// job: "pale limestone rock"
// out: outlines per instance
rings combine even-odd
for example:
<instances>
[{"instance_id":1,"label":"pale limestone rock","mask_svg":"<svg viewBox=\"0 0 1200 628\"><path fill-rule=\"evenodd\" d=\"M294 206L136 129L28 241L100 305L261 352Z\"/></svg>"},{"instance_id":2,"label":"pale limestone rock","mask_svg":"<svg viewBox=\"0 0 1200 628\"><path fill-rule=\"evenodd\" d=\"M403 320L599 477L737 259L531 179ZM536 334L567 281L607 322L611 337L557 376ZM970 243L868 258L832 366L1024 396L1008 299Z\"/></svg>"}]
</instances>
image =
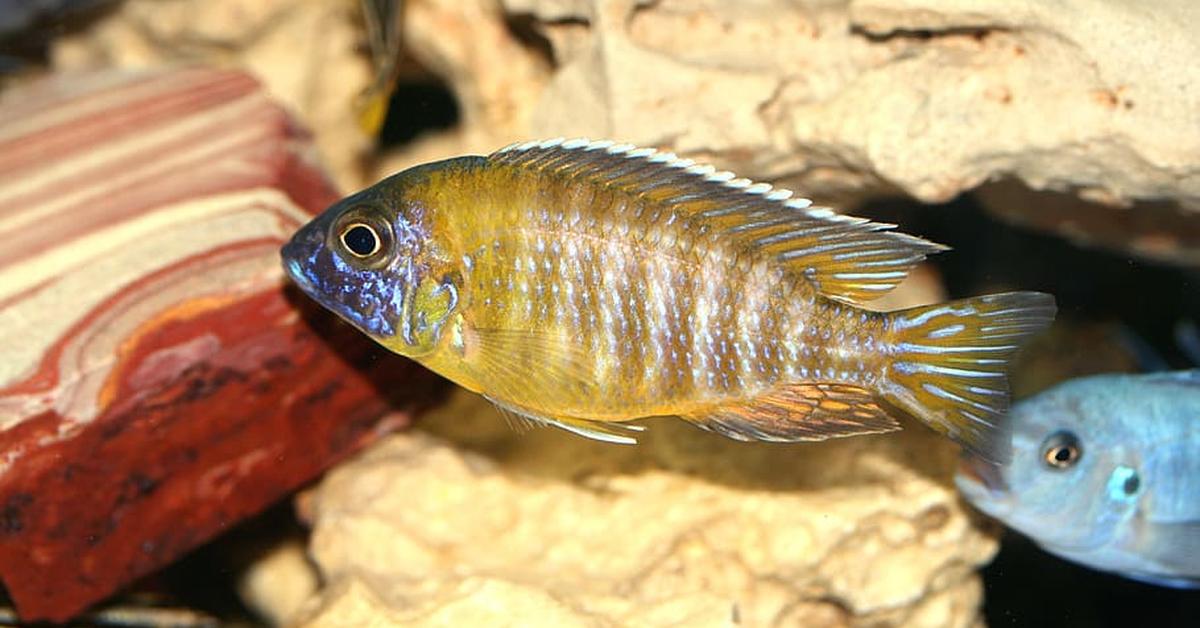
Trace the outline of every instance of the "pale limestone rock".
<instances>
[{"instance_id":1,"label":"pale limestone rock","mask_svg":"<svg viewBox=\"0 0 1200 628\"><path fill-rule=\"evenodd\" d=\"M1150 10L1135 0L1091 0L988 2L973 0L763 0L733 3L722 0L502 0L503 16L487 1L416 0L410 3L408 33L415 54L446 79L462 100L466 124L452 144L484 153L518 137L592 136L663 147L734 170L739 175L783 183L827 203L898 189L924 201L945 201L990 179L1012 177L1035 189L1064 191L1107 205L1157 198L1200 210L1200 48L1200 4L1189 0L1163 0ZM524 18L549 43L549 56L502 27ZM1037 208L1004 207L1006 215L1039 212ZM411 163L413 157L401 155L387 165Z\"/></svg>"},{"instance_id":2,"label":"pale limestone rock","mask_svg":"<svg viewBox=\"0 0 1200 628\"><path fill-rule=\"evenodd\" d=\"M918 425L894 434L798 445L740 443L712 435L673 419L650 420L646 438L635 448L598 443L546 427L517 435L482 399L461 390L448 405L427 418L423 432L397 435L330 474L310 497L314 530L310 551L327 585L298 617L298 625L498 625L613 626L846 625L973 626L978 620L982 591L973 569L991 559L996 541L971 524L949 481L956 459L954 447Z\"/></svg>"},{"instance_id":3,"label":"pale limestone rock","mask_svg":"<svg viewBox=\"0 0 1200 628\"><path fill-rule=\"evenodd\" d=\"M272 625L285 625L317 591L319 587L318 575L307 554L307 547L301 539L289 538L268 548L238 575L236 586L239 596L259 615L269 620Z\"/></svg>"},{"instance_id":4,"label":"pale limestone rock","mask_svg":"<svg viewBox=\"0 0 1200 628\"><path fill-rule=\"evenodd\" d=\"M109 67L152 67L170 63L199 63L247 69L263 82L274 96L299 116L306 127L313 130L318 150L344 191L364 186L362 160L373 144L358 125L353 102L371 81L374 74L367 53L357 2L349 0L126 0L86 30L59 38L53 45L52 58L56 70Z\"/></svg>"},{"instance_id":5,"label":"pale limestone rock","mask_svg":"<svg viewBox=\"0 0 1200 628\"><path fill-rule=\"evenodd\" d=\"M486 138L489 150L518 139L526 139L532 125L530 105L543 90L551 72L550 61L528 42L522 41L513 30L498 0L411 0L405 3L404 39L414 57L424 66L452 85L460 107L463 133L470 137Z\"/></svg>"}]
</instances>

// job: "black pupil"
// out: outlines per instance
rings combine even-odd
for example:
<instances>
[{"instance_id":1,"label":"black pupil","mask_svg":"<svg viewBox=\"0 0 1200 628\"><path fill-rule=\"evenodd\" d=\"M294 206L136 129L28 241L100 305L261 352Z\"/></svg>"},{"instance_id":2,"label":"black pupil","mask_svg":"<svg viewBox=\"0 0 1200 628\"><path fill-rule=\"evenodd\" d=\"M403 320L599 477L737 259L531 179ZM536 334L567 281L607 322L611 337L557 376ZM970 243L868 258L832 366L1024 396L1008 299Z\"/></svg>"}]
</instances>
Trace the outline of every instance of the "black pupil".
<instances>
[{"instance_id":1,"label":"black pupil","mask_svg":"<svg viewBox=\"0 0 1200 628\"><path fill-rule=\"evenodd\" d=\"M345 232L342 239L346 247L353 253L361 257L368 256L375 252L378 246L378 242L377 237L374 231L368 227L360 224L352 227Z\"/></svg>"},{"instance_id":2,"label":"black pupil","mask_svg":"<svg viewBox=\"0 0 1200 628\"><path fill-rule=\"evenodd\" d=\"M1065 469L1073 465L1080 459L1081 453L1079 441L1073 433L1066 431L1061 431L1051 434L1043 443L1043 459L1045 463L1054 468Z\"/></svg>"},{"instance_id":3,"label":"black pupil","mask_svg":"<svg viewBox=\"0 0 1200 628\"><path fill-rule=\"evenodd\" d=\"M1137 475L1132 475L1125 480L1123 488L1126 494L1131 495L1137 492L1140 486L1140 481Z\"/></svg>"}]
</instances>

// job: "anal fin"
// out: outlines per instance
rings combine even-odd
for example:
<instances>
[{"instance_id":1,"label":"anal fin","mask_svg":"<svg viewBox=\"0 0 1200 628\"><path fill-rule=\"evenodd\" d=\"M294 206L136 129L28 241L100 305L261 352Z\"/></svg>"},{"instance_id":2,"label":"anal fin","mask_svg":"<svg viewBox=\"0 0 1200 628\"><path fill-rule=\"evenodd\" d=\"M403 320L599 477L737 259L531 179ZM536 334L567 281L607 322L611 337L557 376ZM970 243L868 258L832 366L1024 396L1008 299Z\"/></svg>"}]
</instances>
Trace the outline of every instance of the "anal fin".
<instances>
[{"instance_id":1,"label":"anal fin","mask_svg":"<svg viewBox=\"0 0 1200 628\"><path fill-rule=\"evenodd\" d=\"M864 388L836 383L800 383L781 385L750 399L721 403L681 416L698 426L736 440L751 441L755 440L781 442L818 441L836 437L889 432L900 429L899 424L883 410L872 393Z\"/></svg>"},{"instance_id":2,"label":"anal fin","mask_svg":"<svg viewBox=\"0 0 1200 628\"><path fill-rule=\"evenodd\" d=\"M507 403L485 395L486 398L505 414L519 417L535 424L551 426L595 440L618 444L636 444L638 434L646 429L643 425L620 422L605 422L575 417L551 416L536 412L529 409Z\"/></svg>"}]
</instances>

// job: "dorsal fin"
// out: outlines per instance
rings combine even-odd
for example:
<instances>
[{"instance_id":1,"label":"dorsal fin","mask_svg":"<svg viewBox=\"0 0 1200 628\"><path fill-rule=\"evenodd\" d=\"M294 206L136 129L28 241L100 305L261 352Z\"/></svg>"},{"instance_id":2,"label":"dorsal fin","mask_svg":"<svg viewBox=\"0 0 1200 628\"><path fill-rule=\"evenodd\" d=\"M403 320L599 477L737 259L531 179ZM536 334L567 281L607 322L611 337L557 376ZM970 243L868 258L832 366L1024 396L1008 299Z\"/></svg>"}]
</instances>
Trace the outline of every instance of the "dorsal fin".
<instances>
[{"instance_id":1,"label":"dorsal fin","mask_svg":"<svg viewBox=\"0 0 1200 628\"><path fill-rule=\"evenodd\" d=\"M925 255L949 248L914 236L888 231L896 226L838 214L827 208L813 206L810 200L792 197L792 192L749 180L667 153L609 141L567 140L559 139L510 145L490 155L488 160L527 168L568 179L578 179L633 195L675 213L695 227L724 235L735 247L772 254L787 270L806 279L823 295L852 302L870 301L893 289Z\"/></svg>"}]
</instances>

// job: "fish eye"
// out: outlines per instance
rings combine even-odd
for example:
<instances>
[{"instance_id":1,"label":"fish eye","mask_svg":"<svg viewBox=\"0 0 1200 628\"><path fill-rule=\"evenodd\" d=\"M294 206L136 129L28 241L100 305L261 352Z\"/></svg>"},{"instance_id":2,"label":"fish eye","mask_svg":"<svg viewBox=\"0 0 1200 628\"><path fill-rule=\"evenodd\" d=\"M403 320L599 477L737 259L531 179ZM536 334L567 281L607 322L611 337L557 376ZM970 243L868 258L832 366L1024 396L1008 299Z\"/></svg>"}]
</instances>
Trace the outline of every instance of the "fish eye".
<instances>
[{"instance_id":1,"label":"fish eye","mask_svg":"<svg viewBox=\"0 0 1200 628\"><path fill-rule=\"evenodd\" d=\"M381 239L374 228L362 222L354 222L343 227L339 237L341 243L345 249L358 258L367 258L378 252L381 247Z\"/></svg>"},{"instance_id":2,"label":"fish eye","mask_svg":"<svg viewBox=\"0 0 1200 628\"><path fill-rule=\"evenodd\" d=\"M1083 454L1078 438L1070 432L1060 431L1053 434L1044 441L1042 449L1044 462L1053 469L1066 469L1075 465Z\"/></svg>"}]
</instances>

